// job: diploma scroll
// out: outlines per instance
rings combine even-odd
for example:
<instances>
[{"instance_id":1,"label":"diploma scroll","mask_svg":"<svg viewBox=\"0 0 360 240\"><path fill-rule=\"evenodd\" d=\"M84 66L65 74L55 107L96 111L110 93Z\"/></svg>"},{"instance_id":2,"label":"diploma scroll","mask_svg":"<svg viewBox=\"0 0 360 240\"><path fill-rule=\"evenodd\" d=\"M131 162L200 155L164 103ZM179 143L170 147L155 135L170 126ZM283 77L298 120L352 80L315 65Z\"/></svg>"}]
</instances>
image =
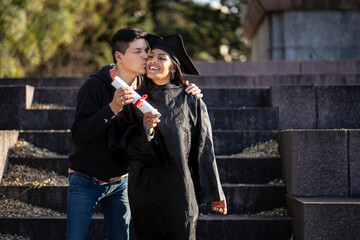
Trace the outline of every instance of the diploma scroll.
<instances>
[{"instance_id":1,"label":"diploma scroll","mask_svg":"<svg viewBox=\"0 0 360 240\"><path fill-rule=\"evenodd\" d=\"M133 102L133 103L141 112L145 114L146 112L153 111L159 114L159 113L153 106L148 103L145 99L147 96L148 95L141 96L136 92L132 89L133 92L135 96ZM120 77L116 76L115 75L114 81L113 79L112 85L117 89L124 86L127 87L129 87L129 85L124 82Z\"/></svg>"}]
</instances>

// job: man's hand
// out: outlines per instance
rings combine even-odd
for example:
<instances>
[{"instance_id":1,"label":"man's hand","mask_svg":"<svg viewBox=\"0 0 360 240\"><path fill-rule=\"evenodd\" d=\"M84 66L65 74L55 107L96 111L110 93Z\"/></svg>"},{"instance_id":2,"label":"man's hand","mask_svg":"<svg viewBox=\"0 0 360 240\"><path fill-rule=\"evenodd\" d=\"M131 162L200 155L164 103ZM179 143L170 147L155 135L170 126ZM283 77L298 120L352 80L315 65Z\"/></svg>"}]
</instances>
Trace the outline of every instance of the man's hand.
<instances>
[{"instance_id":1,"label":"man's hand","mask_svg":"<svg viewBox=\"0 0 360 240\"><path fill-rule=\"evenodd\" d=\"M201 94L201 89L199 88L194 84L193 83L189 84L189 81L185 81L185 86L187 86L185 90L188 94L190 94L194 95L199 98L202 98L203 96L202 92Z\"/></svg>"},{"instance_id":2,"label":"man's hand","mask_svg":"<svg viewBox=\"0 0 360 240\"><path fill-rule=\"evenodd\" d=\"M125 105L133 102L134 96L133 90L129 87L121 87L115 91L114 96L112 101L109 105L112 111L116 114L122 110L124 106Z\"/></svg>"},{"instance_id":3,"label":"man's hand","mask_svg":"<svg viewBox=\"0 0 360 240\"><path fill-rule=\"evenodd\" d=\"M227 214L227 207L226 200L222 200L222 201L213 202L211 203L211 207L212 211L225 215Z\"/></svg>"}]
</instances>

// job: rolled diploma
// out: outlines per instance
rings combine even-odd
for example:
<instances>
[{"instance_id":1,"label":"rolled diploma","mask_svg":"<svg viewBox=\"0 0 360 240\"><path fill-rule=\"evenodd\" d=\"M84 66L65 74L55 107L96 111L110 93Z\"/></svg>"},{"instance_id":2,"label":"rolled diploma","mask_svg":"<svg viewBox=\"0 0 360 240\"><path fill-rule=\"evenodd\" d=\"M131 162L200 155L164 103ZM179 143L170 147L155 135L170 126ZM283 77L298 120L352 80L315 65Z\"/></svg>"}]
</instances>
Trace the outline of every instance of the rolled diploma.
<instances>
[{"instance_id":1,"label":"rolled diploma","mask_svg":"<svg viewBox=\"0 0 360 240\"><path fill-rule=\"evenodd\" d=\"M144 99L139 100L143 103L140 107L138 103L136 106L141 112L145 114L146 112L153 111L158 114L160 113L151 105ZM124 86L125 87L129 87L129 85L123 81L120 77L116 76L112 82L112 85L117 89ZM131 88L135 96L133 102L131 103L135 104L141 97L140 95Z\"/></svg>"}]
</instances>

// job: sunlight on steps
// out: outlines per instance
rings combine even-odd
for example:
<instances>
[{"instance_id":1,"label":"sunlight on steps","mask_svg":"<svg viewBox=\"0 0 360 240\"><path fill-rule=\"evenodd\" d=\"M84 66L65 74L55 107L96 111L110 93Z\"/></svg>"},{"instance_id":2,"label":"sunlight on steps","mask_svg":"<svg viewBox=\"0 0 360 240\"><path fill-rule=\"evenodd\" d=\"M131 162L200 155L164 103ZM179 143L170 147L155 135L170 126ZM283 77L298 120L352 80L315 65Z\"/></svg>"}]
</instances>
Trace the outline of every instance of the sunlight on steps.
<instances>
[{"instance_id":1,"label":"sunlight on steps","mask_svg":"<svg viewBox=\"0 0 360 240\"><path fill-rule=\"evenodd\" d=\"M0 240L30 240L30 238L25 238L21 236L15 235L17 234L13 235L5 234L6 235L0 234Z\"/></svg>"},{"instance_id":2,"label":"sunlight on steps","mask_svg":"<svg viewBox=\"0 0 360 240\"><path fill-rule=\"evenodd\" d=\"M34 101L31 105L30 109L41 109L45 110L54 109L71 109L71 107L68 107L62 104L58 103L47 104L35 102Z\"/></svg>"},{"instance_id":3,"label":"sunlight on steps","mask_svg":"<svg viewBox=\"0 0 360 240\"><path fill-rule=\"evenodd\" d=\"M0 202L0 217L30 217L51 216L60 216L64 214L62 214L51 209L39 207L30 204L17 200L4 197L3 196Z\"/></svg>"},{"instance_id":4,"label":"sunlight on steps","mask_svg":"<svg viewBox=\"0 0 360 240\"><path fill-rule=\"evenodd\" d=\"M41 148L37 147L30 143L22 139L19 139L14 146L14 147L11 148L10 157L52 157L59 156L57 153L49 151L49 150L45 148Z\"/></svg>"},{"instance_id":5,"label":"sunlight on steps","mask_svg":"<svg viewBox=\"0 0 360 240\"><path fill-rule=\"evenodd\" d=\"M264 142L257 143L245 149L240 153L228 155L231 157L280 157L280 155L278 149L278 144L274 139Z\"/></svg>"},{"instance_id":6,"label":"sunlight on steps","mask_svg":"<svg viewBox=\"0 0 360 240\"><path fill-rule=\"evenodd\" d=\"M31 186L34 188L39 188L43 186L68 186L68 178L64 176L59 175L53 171L49 171L41 170L33 168L23 165L19 165L15 164L16 165L9 164L8 169L1 182L0 185L5 186Z\"/></svg>"}]
</instances>

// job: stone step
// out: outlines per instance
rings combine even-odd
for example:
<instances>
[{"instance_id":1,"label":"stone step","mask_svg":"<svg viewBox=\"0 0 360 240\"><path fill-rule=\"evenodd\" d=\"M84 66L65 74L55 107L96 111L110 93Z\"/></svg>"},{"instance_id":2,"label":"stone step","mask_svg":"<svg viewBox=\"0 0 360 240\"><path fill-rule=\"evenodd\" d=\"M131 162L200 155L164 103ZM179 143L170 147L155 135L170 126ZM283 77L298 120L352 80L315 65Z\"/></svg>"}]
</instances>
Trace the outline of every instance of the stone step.
<instances>
[{"instance_id":1,"label":"stone step","mask_svg":"<svg viewBox=\"0 0 360 240\"><path fill-rule=\"evenodd\" d=\"M46 148L61 155L68 155L71 151L72 147L72 143L71 134L70 130L21 130L19 134L19 139L23 139L28 142L40 148Z\"/></svg>"},{"instance_id":2,"label":"stone step","mask_svg":"<svg viewBox=\"0 0 360 240\"><path fill-rule=\"evenodd\" d=\"M226 155L243 152L243 149L247 148L257 143L261 142L265 142L275 138L278 131L276 130L213 130L213 134L215 153L218 155Z\"/></svg>"},{"instance_id":3,"label":"stone step","mask_svg":"<svg viewBox=\"0 0 360 240\"><path fill-rule=\"evenodd\" d=\"M187 79L201 88L212 87L230 88L233 87L261 87L284 86L360 86L360 73L312 73L310 74L290 74L254 75L223 75L201 76L189 76Z\"/></svg>"},{"instance_id":4,"label":"stone step","mask_svg":"<svg viewBox=\"0 0 360 240\"><path fill-rule=\"evenodd\" d=\"M222 216L218 215L200 215L197 224L197 240L217 240L221 239L228 240L242 239L251 240L288 240L291 235L291 218L287 217L253 217L233 215ZM0 218L0 226L2 226L2 234L15 234L38 240L61 240L65 239L66 229L66 215L56 217L48 217ZM100 215L94 215L91 222L88 240L97 240L105 238L104 225L103 217Z\"/></svg>"},{"instance_id":5,"label":"stone step","mask_svg":"<svg viewBox=\"0 0 360 240\"><path fill-rule=\"evenodd\" d=\"M205 87L202 87L201 90L203 94L203 99L206 104L208 108L225 108L248 107L270 107L271 105L269 93L271 89L267 87L257 88L245 88L247 87L239 88Z\"/></svg>"},{"instance_id":6,"label":"stone step","mask_svg":"<svg viewBox=\"0 0 360 240\"><path fill-rule=\"evenodd\" d=\"M259 130L213 130L213 135L215 151L217 155L226 155L230 154L239 153L245 148L249 147L254 144L261 142L265 142L269 140L274 139L278 131L276 130L267 130L263 131ZM21 130L19 136L19 137L33 144L38 147L46 148L59 154L66 155L70 153L72 148L72 143L71 134L70 130Z\"/></svg>"},{"instance_id":7,"label":"stone step","mask_svg":"<svg viewBox=\"0 0 360 240\"><path fill-rule=\"evenodd\" d=\"M36 102L46 104L61 104L68 107L74 107L76 106L77 96L79 89L79 87L36 87L34 92L33 101L34 102Z\"/></svg>"},{"instance_id":8,"label":"stone step","mask_svg":"<svg viewBox=\"0 0 360 240\"><path fill-rule=\"evenodd\" d=\"M360 73L360 60L323 60L301 61L290 61L286 60L284 61L274 60L272 61L248 61L244 62L238 61L227 62L221 61L212 62L196 61L194 63L200 74L208 76L221 74L232 75L249 74L253 75L268 74L302 74L325 73Z\"/></svg>"},{"instance_id":9,"label":"stone step","mask_svg":"<svg viewBox=\"0 0 360 240\"><path fill-rule=\"evenodd\" d=\"M356 240L360 239L360 221L359 217L360 213L360 198L350 197L295 197L287 194L287 203L290 209L289 213L293 220L293 228L294 239L329 239L336 240L351 239Z\"/></svg>"},{"instance_id":10,"label":"stone step","mask_svg":"<svg viewBox=\"0 0 360 240\"><path fill-rule=\"evenodd\" d=\"M260 183L267 183L275 179L282 179L281 168L281 158L267 158L263 157L259 158L243 158L223 156L217 156L216 159L219 173L220 177L222 183L251 183L255 184Z\"/></svg>"},{"instance_id":11,"label":"stone step","mask_svg":"<svg viewBox=\"0 0 360 240\"><path fill-rule=\"evenodd\" d=\"M223 184L223 189L227 199L228 205L228 210L229 214L251 213L255 213L285 206L286 205L285 196L285 186L274 186L266 184ZM43 186L38 188L30 186L0 186L0 195L6 196L8 198L17 199L38 206L47 208L64 213L66 213L66 207L68 186ZM205 213L209 212L208 206L204 206L201 210Z\"/></svg>"},{"instance_id":12,"label":"stone step","mask_svg":"<svg viewBox=\"0 0 360 240\"><path fill-rule=\"evenodd\" d=\"M212 126L212 129L217 130L273 130L278 128L279 118L279 113L278 108L233 108L229 109L219 108L212 108L208 110Z\"/></svg>"},{"instance_id":13,"label":"stone step","mask_svg":"<svg viewBox=\"0 0 360 240\"><path fill-rule=\"evenodd\" d=\"M220 177L222 183L251 183L255 184L260 183L267 183L273 180L282 178L281 173L281 158L244 158L221 156L216 156L217 164ZM55 173L66 176L68 175L68 156L60 156L58 157L25 158L11 157L9 159L9 163L14 164L26 165L34 168L57 172Z\"/></svg>"},{"instance_id":14,"label":"stone step","mask_svg":"<svg viewBox=\"0 0 360 240\"><path fill-rule=\"evenodd\" d=\"M72 109L27 109L23 111L22 122L22 129L29 130L62 130L71 129L72 124L74 119L75 111L72 107Z\"/></svg>"},{"instance_id":15,"label":"stone step","mask_svg":"<svg viewBox=\"0 0 360 240\"><path fill-rule=\"evenodd\" d=\"M227 240L241 240L239 239L248 240L290 240L292 230L291 223L291 218L287 217L253 217L234 215L223 216L219 215L204 215L199 217L199 220L197 224L197 240L220 240L218 239Z\"/></svg>"},{"instance_id":16,"label":"stone step","mask_svg":"<svg viewBox=\"0 0 360 240\"><path fill-rule=\"evenodd\" d=\"M4 78L0 79L0 86L3 85L30 85L34 87L79 87L89 78L87 77L28 77L24 78Z\"/></svg>"},{"instance_id":17,"label":"stone step","mask_svg":"<svg viewBox=\"0 0 360 240\"><path fill-rule=\"evenodd\" d=\"M315 86L325 86L344 85L342 86L360 85L360 74L358 68L355 72L327 71L322 72L318 71L311 71L304 73L291 72L289 73L262 73L254 74L243 72L245 73L228 74L222 73L198 76L186 76L186 80L189 80L190 83L194 83L201 88L208 87L219 87L223 88L230 87L264 87L284 85L298 86L302 85ZM79 88L87 79L89 77L57 77L53 78L41 77L31 77L27 78L4 78L0 79L0 86L9 85L30 85L34 87L75 87Z\"/></svg>"},{"instance_id":18,"label":"stone step","mask_svg":"<svg viewBox=\"0 0 360 240\"><path fill-rule=\"evenodd\" d=\"M208 110L213 129L218 130L268 130L277 129L279 120L278 116L279 116L278 108L234 108L228 109L214 108L216 109L210 108ZM75 109L27 109L23 111L22 120L22 129L27 130L42 130L46 129L51 130L58 130L71 129L75 113Z\"/></svg>"},{"instance_id":19,"label":"stone step","mask_svg":"<svg viewBox=\"0 0 360 240\"><path fill-rule=\"evenodd\" d=\"M239 107L270 107L269 88L265 87L261 88L204 88L206 87L200 89L204 95L203 99L209 108L212 107L230 108ZM79 88L69 87L36 87L34 93L33 102L48 104L53 103L61 104L68 107L76 107L76 99Z\"/></svg>"},{"instance_id":20,"label":"stone step","mask_svg":"<svg viewBox=\"0 0 360 240\"><path fill-rule=\"evenodd\" d=\"M69 163L68 156L59 156L57 157L37 157L33 158L11 157L8 158L10 164L15 164L24 165L38 169L43 169L47 171L53 171L58 174L60 175L67 176L68 174L68 167Z\"/></svg>"}]
</instances>

